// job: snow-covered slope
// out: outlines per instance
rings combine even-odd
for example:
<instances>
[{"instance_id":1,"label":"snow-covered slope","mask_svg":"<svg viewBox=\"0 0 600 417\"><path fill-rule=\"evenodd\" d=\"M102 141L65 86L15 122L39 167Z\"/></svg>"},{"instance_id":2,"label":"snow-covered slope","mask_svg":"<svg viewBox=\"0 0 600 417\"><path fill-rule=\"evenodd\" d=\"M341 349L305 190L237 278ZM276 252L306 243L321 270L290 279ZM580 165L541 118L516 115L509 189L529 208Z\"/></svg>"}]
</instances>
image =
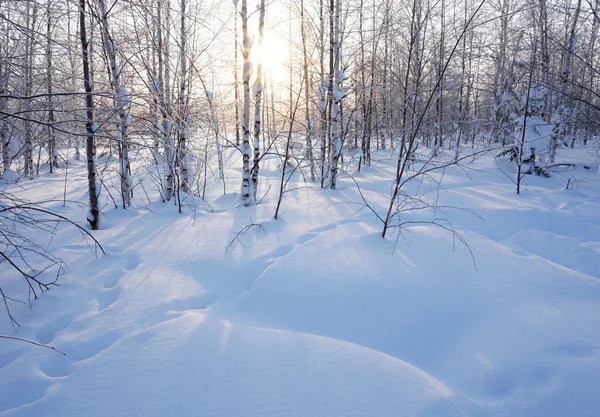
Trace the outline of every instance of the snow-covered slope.
<instances>
[{"instance_id":1,"label":"snow-covered slope","mask_svg":"<svg viewBox=\"0 0 600 417\"><path fill-rule=\"evenodd\" d=\"M286 194L280 219L273 219L279 165L273 158L264 165L263 193L272 182L273 188L259 207L239 207L234 194L220 195L217 186L205 203L188 200L183 215L170 205L155 202L125 211L106 208L103 228L95 234L108 253L95 259L76 231L63 226L49 245L70 267L58 286L47 292L29 308L13 304L12 311L21 323L17 336L58 347L68 355L14 341L0 340L0 417L9 416L401 416L446 417L459 416L592 416L600 414L600 221L600 191L595 160L584 149L560 150L560 158L588 164L553 174L552 178L527 177L521 197L490 155L444 171L439 197L447 217L468 243L468 249L445 230L429 223L407 223L402 237L382 240L381 226L368 209L359 210L362 199L350 179L342 180L338 191L302 188ZM367 200L382 214L394 169L381 152L379 163L354 176ZM41 201L62 193L63 178L46 177L27 184L21 195ZM75 170L69 194L85 202L83 171ZM441 212L418 211L402 213L403 221L429 220L442 216ZM85 210L74 204L53 204L52 208L81 219ZM0 280L6 288L18 288L4 268ZM11 335L10 323L2 316L0 332ZM568 178L576 181L576 189L564 190ZM228 187L238 186L234 172Z\"/></svg>"}]
</instances>

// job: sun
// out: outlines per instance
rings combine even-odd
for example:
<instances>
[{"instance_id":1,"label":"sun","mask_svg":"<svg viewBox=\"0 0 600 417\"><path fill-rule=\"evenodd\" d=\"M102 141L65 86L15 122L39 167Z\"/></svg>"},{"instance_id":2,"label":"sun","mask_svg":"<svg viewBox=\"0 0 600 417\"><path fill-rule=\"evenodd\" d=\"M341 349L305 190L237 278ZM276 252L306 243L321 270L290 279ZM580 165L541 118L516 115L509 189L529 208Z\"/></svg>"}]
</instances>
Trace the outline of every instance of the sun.
<instances>
[{"instance_id":1,"label":"sun","mask_svg":"<svg viewBox=\"0 0 600 417\"><path fill-rule=\"evenodd\" d=\"M264 72L269 76L275 78L273 79L282 80L287 76L284 68L284 61L288 54L288 48L283 41L276 37L276 35L266 36L266 34L263 40L263 45L261 53L261 58Z\"/></svg>"}]
</instances>

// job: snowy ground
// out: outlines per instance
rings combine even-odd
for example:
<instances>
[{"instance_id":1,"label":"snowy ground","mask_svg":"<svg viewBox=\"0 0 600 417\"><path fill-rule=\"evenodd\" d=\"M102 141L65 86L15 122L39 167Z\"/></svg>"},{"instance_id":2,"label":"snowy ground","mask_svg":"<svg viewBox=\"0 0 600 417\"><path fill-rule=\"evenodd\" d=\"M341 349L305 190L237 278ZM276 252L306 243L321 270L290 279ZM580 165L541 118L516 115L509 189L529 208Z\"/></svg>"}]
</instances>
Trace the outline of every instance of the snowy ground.
<instances>
[{"instance_id":1,"label":"snowy ground","mask_svg":"<svg viewBox=\"0 0 600 417\"><path fill-rule=\"evenodd\" d=\"M67 262L68 270L59 283L29 307L13 304L12 311L21 324L17 336L58 347L68 355L15 341L0 340L0 416L223 416L409 416L438 417L469 416L552 417L600 415L600 187L597 157L584 149L560 149L559 159L579 164L545 178L527 176L520 197L510 181L512 167L490 155L433 174L433 179L443 178L442 189L426 182L409 186L410 193L420 190L444 205L473 210L445 209L445 215L467 242L472 253L445 230L430 224L407 224L401 238L381 239L381 226L368 209L359 210L361 199L351 179L343 178L337 192L304 187L285 194L280 220L273 219L280 172L276 158L263 166L261 192L273 186L260 206L241 208L234 193L239 173L231 169L227 195L217 184L210 187L207 204L189 199L182 215L171 205L155 202L144 204L140 195L131 211L105 207L102 229L95 234L108 254L96 258L72 227L61 226L48 247ZM354 175L366 199L383 215L393 176L392 157L381 151L372 167ZM31 200L61 199L65 177L46 175L7 189ZM67 183L71 200L86 201L85 175L81 164L70 171ZM73 203L56 203L48 206L72 218L84 219L86 210ZM431 220L442 212L419 211L403 213L402 221ZM0 270L0 283L5 289L20 291L4 264ZM5 315L1 312L0 334L15 335ZM236 234L252 222L258 224L235 239ZM570 177L576 188L564 189Z\"/></svg>"}]
</instances>

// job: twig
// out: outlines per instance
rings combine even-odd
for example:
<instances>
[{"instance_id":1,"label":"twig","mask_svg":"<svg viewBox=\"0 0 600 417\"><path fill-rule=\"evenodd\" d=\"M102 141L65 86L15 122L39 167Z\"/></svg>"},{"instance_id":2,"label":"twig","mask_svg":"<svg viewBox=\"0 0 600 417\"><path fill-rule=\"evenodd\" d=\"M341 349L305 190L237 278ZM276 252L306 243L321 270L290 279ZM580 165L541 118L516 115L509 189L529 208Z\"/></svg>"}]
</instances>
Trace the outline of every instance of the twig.
<instances>
[{"instance_id":1,"label":"twig","mask_svg":"<svg viewBox=\"0 0 600 417\"><path fill-rule=\"evenodd\" d=\"M266 233L264 227L259 223L254 223L252 219L250 218L251 223L243 227L240 231L236 233L235 237L230 241L226 247L226 253L228 250L236 240L239 241L242 246L244 246L243 243L239 237L239 236L243 234L253 227L255 226L259 227L262 231Z\"/></svg>"},{"instance_id":2,"label":"twig","mask_svg":"<svg viewBox=\"0 0 600 417\"><path fill-rule=\"evenodd\" d=\"M8 339L15 340L32 344L36 346L37 346L50 349L55 351L63 355L67 356L67 353L64 352L57 348L53 346L43 344L33 341L26 339L21 338L12 336L0 335L1 340L2 339Z\"/></svg>"}]
</instances>

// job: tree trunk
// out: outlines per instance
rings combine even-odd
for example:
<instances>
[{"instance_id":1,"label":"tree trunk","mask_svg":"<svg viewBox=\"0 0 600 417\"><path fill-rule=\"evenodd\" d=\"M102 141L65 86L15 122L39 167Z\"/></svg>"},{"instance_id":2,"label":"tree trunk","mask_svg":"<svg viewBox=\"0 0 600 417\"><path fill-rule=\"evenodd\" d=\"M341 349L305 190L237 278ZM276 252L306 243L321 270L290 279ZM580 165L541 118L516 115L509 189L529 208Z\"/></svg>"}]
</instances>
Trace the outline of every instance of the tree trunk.
<instances>
[{"instance_id":1,"label":"tree trunk","mask_svg":"<svg viewBox=\"0 0 600 417\"><path fill-rule=\"evenodd\" d=\"M9 62L4 58L8 53L9 32L4 25L4 21L0 27L6 31L5 43L0 43L0 94L4 94L8 93L9 81ZM7 120L3 115L0 119L0 145L2 153L2 173L4 173L10 169L10 164L11 164L9 152L10 142L10 136L8 135ZM7 108L8 99L3 97L4 98L0 98L0 111L4 112Z\"/></svg>"},{"instance_id":2,"label":"tree trunk","mask_svg":"<svg viewBox=\"0 0 600 417\"><path fill-rule=\"evenodd\" d=\"M71 14L69 9L67 13L67 28L68 46L67 52L70 66L70 70L75 73L77 66L77 60L76 55L72 52L76 49L74 48L81 39L77 39L77 35L73 35ZM75 160L80 161L81 157L80 146L81 146L79 136L75 136L74 140L75 154ZM76 86L77 81L73 75L70 79L71 81L70 86L72 91L76 91L78 87ZM71 48L71 42L73 39L73 48ZM69 139L69 146L71 146L71 142Z\"/></svg>"},{"instance_id":3,"label":"tree trunk","mask_svg":"<svg viewBox=\"0 0 600 417\"><path fill-rule=\"evenodd\" d=\"M168 88L169 69L167 50L166 46L169 43L168 36L166 40L163 36L163 30L162 11L163 7L162 0L157 0L156 6L157 10L157 40L158 46L157 50L158 60L158 77L156 89L159 96L159 104L162 118L161 129L165 150L165 182L163 185L163 199L169 202L172 197L174 192L174 145L172 135L172 124L170 119L171 115Z\"/></svg>"},{"instance_id":4,"label":"tree trunk","mask_svg":"<svg viewBox=\"0 0 600 417\"><path fill-rule=\"evenodd\" d=\"M367 123L367 105L365 96L366 84L366 70L365 45L363 25L364 17L364 0L360 0L359 11L360 59L360 96L359 100L361 111L361 126L362 130L361 139L361 155L359 163L359 172L362 164L366 164L369 157L369 153L367 140L370 140Z\"/></svg>"},{"instance_id":5,"label":"tree trunk","mask_svg":"<svg viewBox=\"0 0 600 417\"><path fill-rule=\"evenodd\" d=\"M235 142L236 146L240 146L240 131L239 108L239 77L238 54L239 45L238 42L238 14L236 9L235 15L234 26L234 82L235 104L235 126L236 140Z\"/></svg>"},{"instance_id":6,"label":"tree trunk","mask_svg":"<svg viewBox=\"0 0 600 417\"><path fill-rule=\"evenodd\" d=\"M116 129L118 146L120 150L119 154L120 170L120 180L122 203L124 209L130 206L131 202L131 185L129 151L129 142L127 128L130 121L130 116L126 108L130 106L130 101L128 93L121 80L121 69L117 62L116 51L115 45L110 33L110 26L108 20L108 11L106 5L105 0L98 0L98 4L101 12L102 36L104 47L109 65L111 81L111 85L113 92L113 102L114 110L117 116L117 122Z\"/></svg>"},{"instance_id":7,"label":"tree trunk","mask_svg":"<svg viewBox=\"0 0 600 417\"><path fill-rule=\"evenodd\" d=\"M258 30L259 34L259 43L257 65L257 73L254 86L255 95L254 112L254 132L253 155L253 166L251 172L251 187L252 191L250 204L253 205L257 203L257 196L260 154L260 143L261 121L261 103L263 88L263 68L261 54L262 54L264 30L265 10L265 1L261 0L260 5L259 22L259 26Z\"/></svg>"},{"instance_id":8,"label":"tree trunk","mask_svg":"<svg viewBox=\"0 0 600 417\"><path fill-rule=\"evenodd\" d=\"M318 105L320 113L320 135L321 167L321 186L323 189L328 172L326 168L326 149L328 125L327 114L327 100L326 96L329 89L327 85L331 82L325 77L325 7L324 0L320 0L319 17L319 65L321 84L319 90Z\"/></svg>"},{"instance_id":9,"label":"tree trunk","mask_svg":"<svg viewBox=\"0 0 600 417\"><path fill-rule=\"evenodd\" d=\"M184 192L188 192L190 188L189 183L189 171L187 153L187 106L188 102L187 95L187 79L188 75L187 64L187 31L185 18L186 10L186 0L180 0L181 15L180 24L180 78L178 132L179 136L177 150L177 158L180 174L181 187Z\"/></svg>"},{"instance_id":10,"label":"tree trunk","mask_svg":"<svg viewBox=\"0 0 600 417\"><path fill-rule=\"evenodd\" d=\"M340 103L344 96L341 86L343 80L340 68L340 61L341 57L340 46L340 24L341 0L335 0L335 9L333 9L334 4L334 0L331 0L332 14L334 18L334 24L332 40L332 50L334 62L333 66L331 94L331 109L330 158L330 189L336 189L337 185L338 162L342 149L339 124L340 110Z\"/></svg>"},{"instance_id":11,"label":"tree trunk","mask_svg":"<svg viewBox=\"0 0 600 417\"><path fill-rule=\"evenodd\" d=\"M540 8L540 25L539 23L540 37L541 63L541 83L546 92L546 99L542 117L547 123L551 123L551 115L552 111L551 98L552 96L549 87L549 76L550 56L548 48L548 20L546 4L546 0L539 0Z\"/></svg>"},{"instance_id":12,"label":"tree trunk","mask_svg":"<svg viewBox=\"0 0 600 417\"><path fill-rule=\"evenodd\" d=\"M249 122L250 110L250 77L252 70L250 59L251 40L248 34L248 19L247 0L242 0L241 18L242 22L243 48L242 52L243 58L243 69L242 78L243 84L244 102L242 116L242 152L243 156L242 177L242 183L240 199L243 200L245 205L251 205L250 196L251 196L250 183L250 159L251 155Z\"/></svg>"},{"instance_id":13,"label":"tree trunk","mask_svg":"<svg viewBox=\"0 0 600 417\"><path fill-rule=\"evenodd\" d=\"M48 141L49 167L50 173L53 173L55 167L58 167L58 159L56 149L56 139L53 125L55 121L54 113L53 90L53 82L52 75L53 71L52 64L52 51L51 44L52 40L51 21L51 0L47 0L47 12L46 51L46 60L47 90L48 96L47 100L48 112Z\"/></svg>"},{"instance_id":14,"label":"tree trunk","mask_svg":"<svg viewBox=\"0 0 600 417\"><path fill-rule=\"evenodd\" d=\"M558 144L564 142L565 130L565 125L569 116L569 110L565 102L565 96L571 72L572 60L576 43L576 31L581 5L581 0L578 0L569 34L567 45L565 45L565 52L564 63L561 80L560 90L558 94L554 119L555 126L553 129L550 144L550 149L549 160L552 164L555 160L556 151Z\"/></svg>"},{"instance_id":15,"label":"tree trunk","mask_svg":"<svg viewBox=\"0 0 600 417\"><path fill-rule=\"evenodd\" d=\"M85 91L86 129L87 134L86 145L87 166L88 176L89 208L89 212L87 219L92 230L97 230L99 226L99 215L98 198L100 190L96 182L95 152L96 152L94 135L97 128L94 122L93 108L94 104L93 95L93 85L90 71L89 58L89 44L86 33L85 10L86 0L80 0L79 9L80 36L82 51L82 61Z\"/></svg>"},{"instance_id":16,"label":"tree trunk","mask_svg":"<svg viewBox=\"0 0 600 417\"><path fill-rule=\"evenodd\" d=\"M305 17L304 0L301 0L300 4L301 22L301 35L302 39L303 61L304 88L305 94L305 104L306 136L306 158L309 164L311 181L315 182L315 172L314 159L312 146L312 123L310 115L310 90L309 85L308 62L307 45L305 22Z\"/></svg>"},{"instance_id":17,"label":"tree trunk","mask_svg":"<svg viewBox=\"0 0 600 417\"><path fill-rule=\"evenodd\" d=\"M33 91L33 75L34 53L34 33L36 25L37 13L37 1L32 4L31 0L27 0L26 13L26 26L28 30L25 37L25 60L26 64L25 73L25 96L30 97ZM28 98L26 102L27 118L25 125L24 161L25 165L24 175L31 180L34 180L33 157L33 124L31 120L33 117L33 111L32 100Z\"/></svg>"}]
</instances>

